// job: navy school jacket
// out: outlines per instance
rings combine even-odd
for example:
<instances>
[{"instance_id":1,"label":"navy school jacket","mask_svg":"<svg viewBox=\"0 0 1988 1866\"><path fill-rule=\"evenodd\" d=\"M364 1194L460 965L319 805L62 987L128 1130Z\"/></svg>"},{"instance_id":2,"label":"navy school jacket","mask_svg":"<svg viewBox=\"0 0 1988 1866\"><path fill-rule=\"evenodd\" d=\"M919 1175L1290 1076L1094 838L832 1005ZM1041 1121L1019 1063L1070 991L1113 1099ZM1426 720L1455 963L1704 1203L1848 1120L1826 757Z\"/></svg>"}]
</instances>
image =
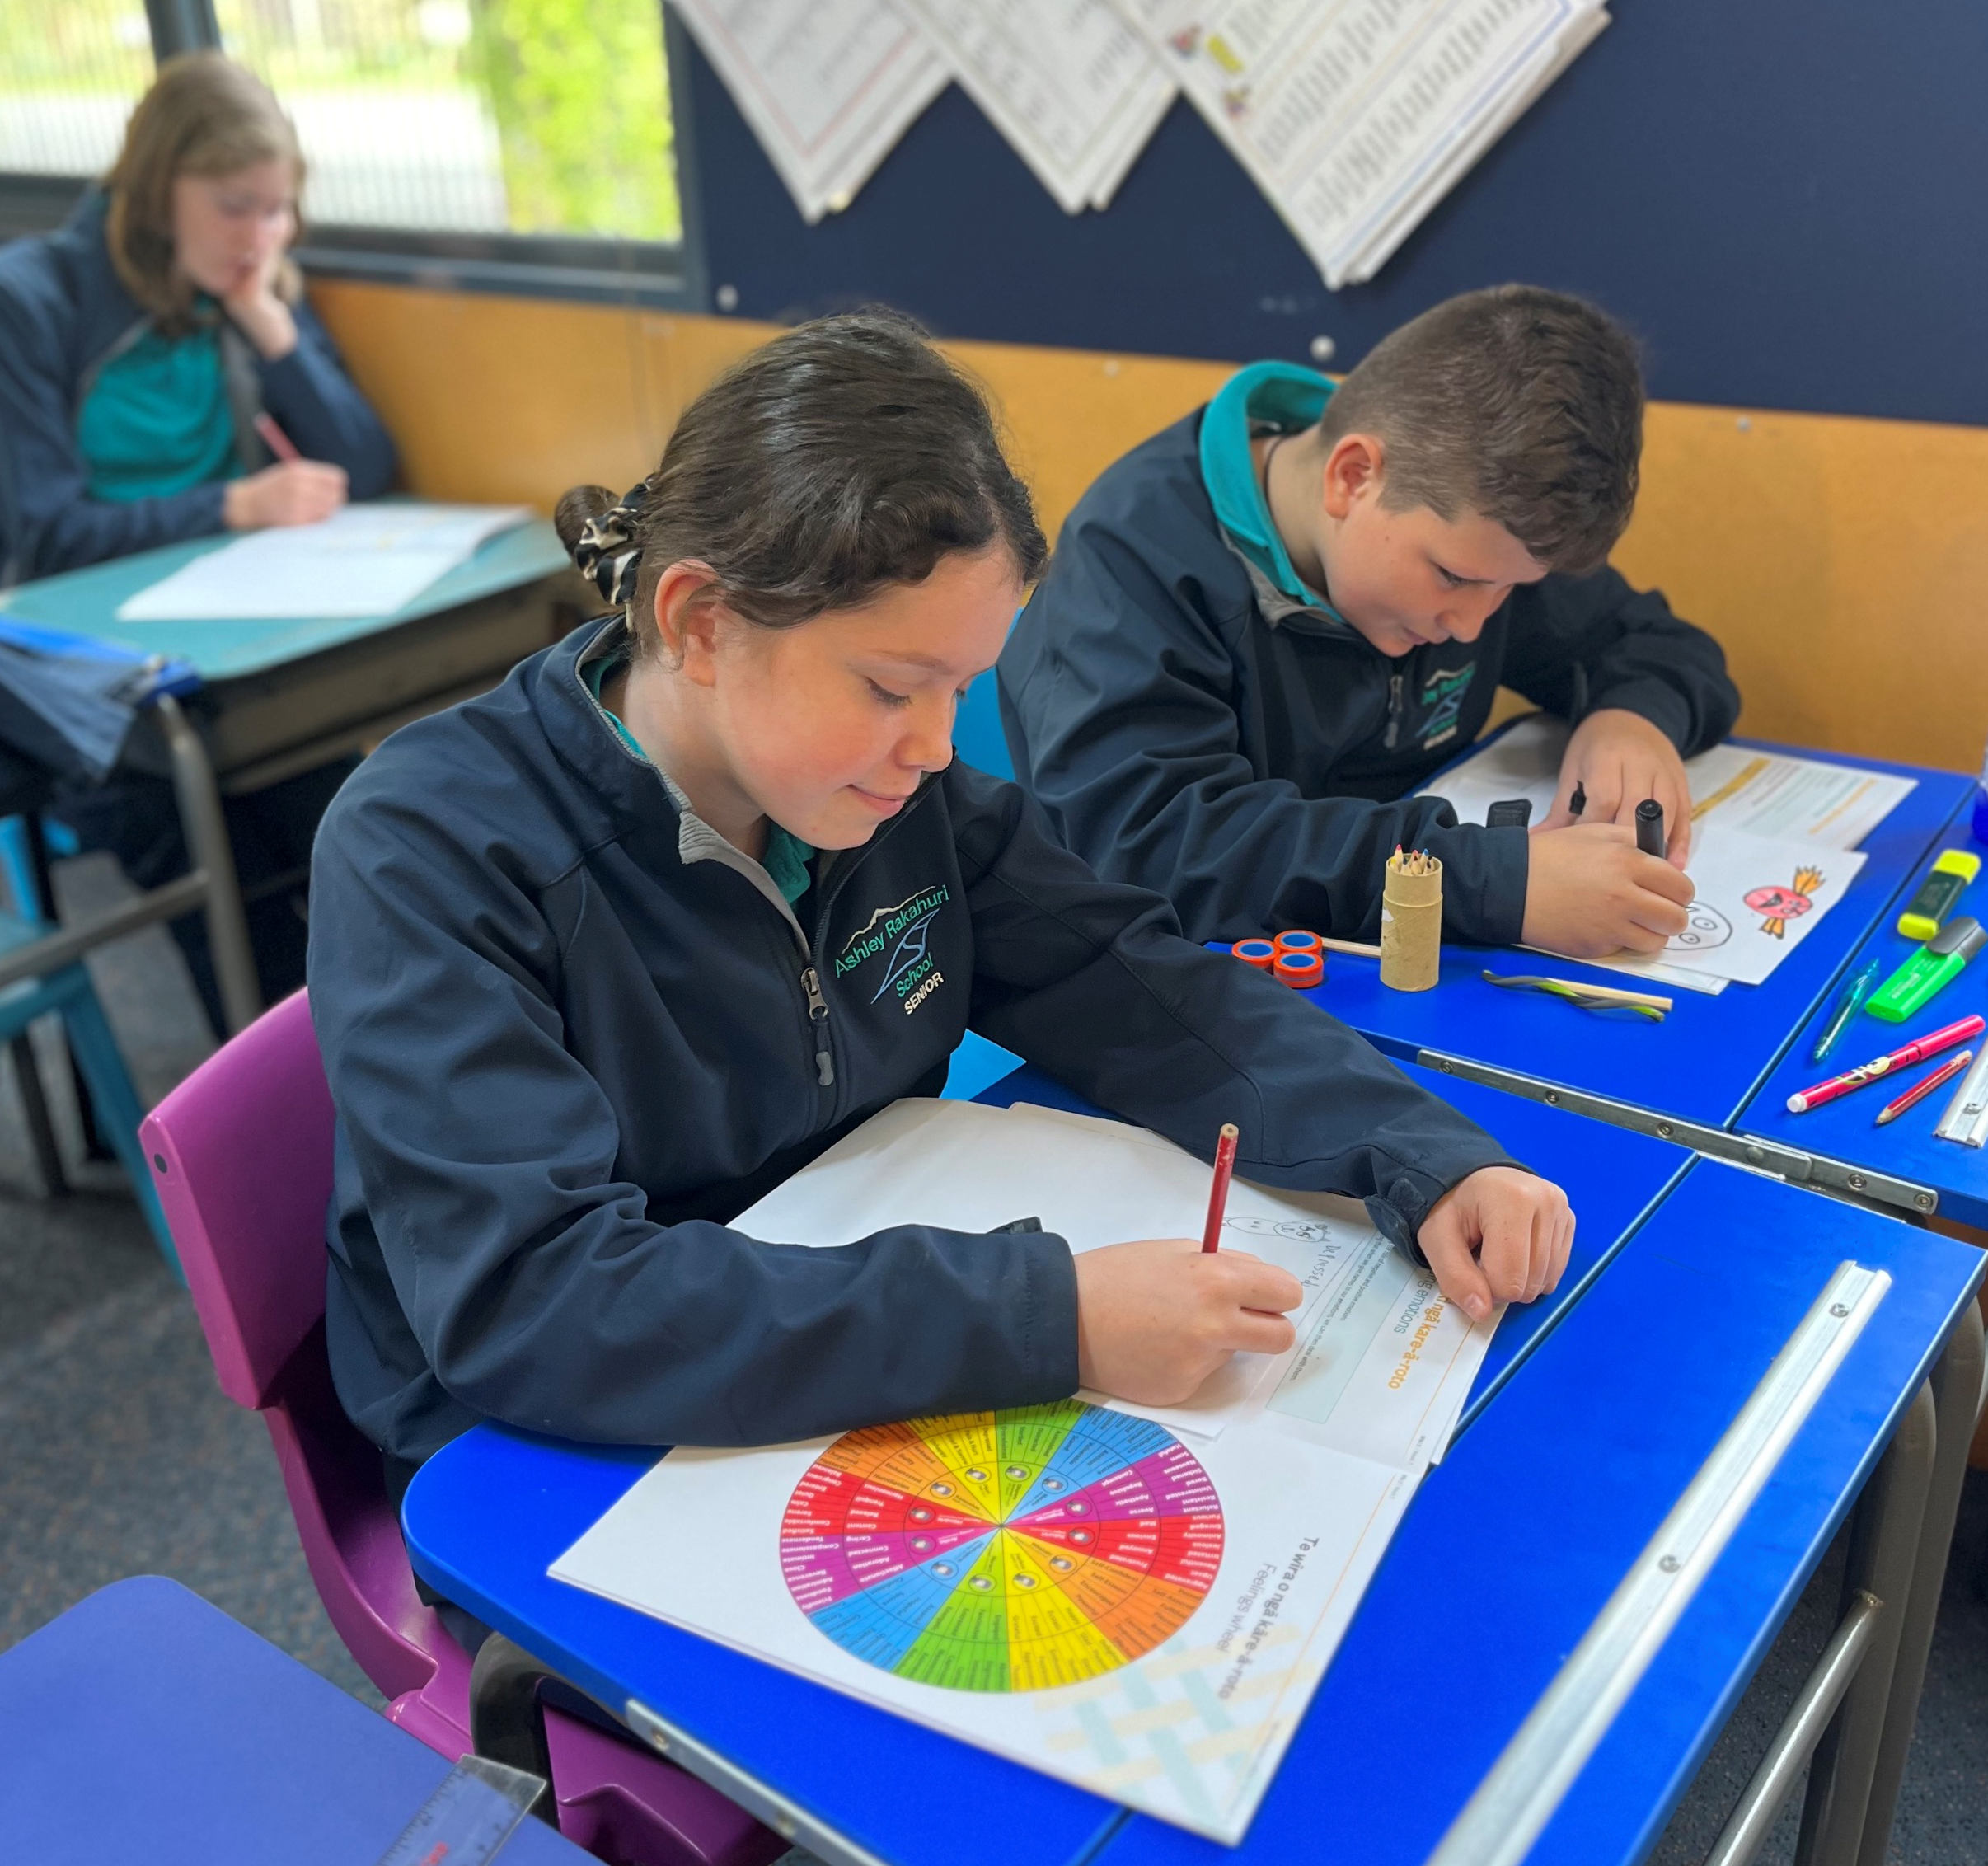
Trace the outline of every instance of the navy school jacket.
<instances>
[{"instance_id":1,"label":"navy school jacket","mask_svg":"<svg viewBox=\"0 0 1988 1866\"><path fill-rule=\"evenodd\" d=\"M485 1417L584 1441L726 1445L782 1441L907 1415L1049 1400L1076 1385L1074 1273L1066 1243L1054 1235L969 1236L911 1225L825 1250L744 1237L728 1221L869 1115L903 1095L935 1094L968 1022L1107 1106L1207 1156L1221 1121L1241 1125L1240 1170L1264 1184L1352 1193L1403 1244L1448 1186L1506 1156L1483 1131L1411 1083L1351 1032L1256 971L1183 940L1164 901L1098 879L1052 841L1020 788L954 764L860 849L816 857L814 884L790 911L764 870L701 823L654 768L621 747L578 673L583 654L619 638L619 621L586 629L522 664L498 690L395 734L341 790L319 832L312 886L310 1001L339 1117L326 1326L337 1390L359 1426L394 1456L416 1460Z\"/></svg>"},{"instance_id":2,"label":"navy school jacket","mask_svg":"<svg viewBox=\"0 0 1988 1866\"><path fill-rule=\"evenodd\" d=\"M1716 641L1672 614L1660 593L1634 592L1613 569L1517 588L1473 643L1445 642L1390 661L1340 619L1283 597L1231 545L1217 520L1200 466L1201 410L1162 432L1105 471L1071 513L1048 572L1015 626L998 667L1001 710L1017 776L1042 805L1058 836L1104 875L1165 894L1190 938L1231 940L1297 926L1348 938L1377 938L1383 865L1395 846L1425 847L1444 860L1446 936L1494 945L1517 942L1523 916L1527 870L1526 832L1458 825L1448 804L1411 794L1481 732L1500 682L1572 721L1606 706L1650 718L1689 757L1727 736L1739 706Z\"/></svg>"},{"instance_id":3,"label":"navy school jacket","mask_svg":"<svg viewBox=\"0 0 1988 1866\"><path fill-rule=\"evenodd\" d=\"M0 586L222 531L224 482L216 481L171 495L115 504L87 498L88 471L77 443L77 415L99 368L151 326L149 315L130 298L113 268L104 237L108 196L92 188L60 229L0 248ZM306 304L292 307L299 338L295 349L274 363L264 362L230 326L223 326L223 345L241 464L251 471L270 463L270 452L252 427L254 415L265 409L308 458L345 467L354 499L387 491L395 472L394 448L377 417L346 374L329 337Z\"/></svg>"}]
</instances>

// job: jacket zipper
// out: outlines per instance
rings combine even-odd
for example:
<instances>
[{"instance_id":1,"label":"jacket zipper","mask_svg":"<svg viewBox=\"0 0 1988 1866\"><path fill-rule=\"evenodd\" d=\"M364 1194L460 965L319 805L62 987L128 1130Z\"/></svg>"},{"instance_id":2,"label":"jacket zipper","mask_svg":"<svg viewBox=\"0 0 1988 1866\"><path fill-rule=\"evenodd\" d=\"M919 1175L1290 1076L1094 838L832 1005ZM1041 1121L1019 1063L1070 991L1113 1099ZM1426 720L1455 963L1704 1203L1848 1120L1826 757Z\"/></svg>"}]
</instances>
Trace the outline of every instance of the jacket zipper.
<instances>
[{"instance_id":1,"label":"jacket zipper","mask_svg":"<svg viewBox=\"0 0 1988 1866\"><path fill-rule=\"evenodd\" d=\"M1402 715L1402 704L1405 677L1402 673L1395 673L1390 675L1387 722L1384 741L1385 748L1390 750L1396 748Z\"/></svg>"},{"instance_id":2,"label":"jacket zipper","mask_svg":"<svg viewBox=\"0 0 1988 1866\"><path fill-rule=\"evenodd\" d=\"M820 987L819 953L801 938L804 963L799 976L813 1032L818 1083L824 1087L833 1087L836 1079L829 1029L830 1010ZM832 890L824 893L817 917L818 936L828 926L834 903L846 886L848 875L921 805L931 785L922 786L906 808L848 861L838 865Z\"/></svg>"}]
</instances>

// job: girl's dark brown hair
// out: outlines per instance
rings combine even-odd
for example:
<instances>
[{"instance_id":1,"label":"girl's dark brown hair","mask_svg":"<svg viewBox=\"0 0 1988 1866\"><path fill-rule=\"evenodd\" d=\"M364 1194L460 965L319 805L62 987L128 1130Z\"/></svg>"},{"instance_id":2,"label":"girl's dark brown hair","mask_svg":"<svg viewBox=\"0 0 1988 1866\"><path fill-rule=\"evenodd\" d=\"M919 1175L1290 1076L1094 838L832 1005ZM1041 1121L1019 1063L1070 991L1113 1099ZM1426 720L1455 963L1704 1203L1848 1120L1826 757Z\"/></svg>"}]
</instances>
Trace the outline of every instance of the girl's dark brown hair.
<instances>
[{"instance_id":1,"label":"girl's dark brown hair","mask_svg":"<svg viewBox=\"0 0 1988 1866\"><path fill-rule=\"evenodd\" d=\"M182 335L195 325L195 286L174 268L172 184L180 176L224 176L272 159L289 162L301 191L304 166L294 130L271 92L252 74L216 52L197 52L171 57L161 64L154 82L134 110L119 157L104 181L110 197L105 232L110 257L122 284L167 335ZM301 281L293 264L286 259L278 278L279 290L291 302L300 296Z\"/></svg>"},{"instance_id":2,"label":"girl's dark brown hair","mask_svg":"<svg viewBox=\"0 0 1988 1866\"><path fill-rule=\"evenodd\" d=\"M737 363L683 411L655 472L626 501L633 544L641 552L629 607L638 641L654 646L654 590L664 568L689 559L710 567L725 607L761 627L790 627L831 609L860 604L891 584L922 582L945 555L1005 546L1024 583L1040 575L1048 553L1027 488L1006 461L985 392L929 344L918 325L892 312L871 310L817 320L784 333ZM560 502L555 522L570 551L615 502L604 488L574 487Z\"/></svg>"}]
</instances>

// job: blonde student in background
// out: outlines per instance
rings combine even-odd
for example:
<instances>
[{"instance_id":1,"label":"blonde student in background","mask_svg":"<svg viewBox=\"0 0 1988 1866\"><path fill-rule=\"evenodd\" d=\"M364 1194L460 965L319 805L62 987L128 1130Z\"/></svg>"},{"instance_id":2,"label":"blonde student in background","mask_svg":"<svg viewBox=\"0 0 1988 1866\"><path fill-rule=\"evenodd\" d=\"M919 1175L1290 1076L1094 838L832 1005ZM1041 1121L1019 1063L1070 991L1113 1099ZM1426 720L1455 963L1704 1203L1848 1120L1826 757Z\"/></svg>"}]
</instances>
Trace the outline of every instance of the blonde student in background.
<instances>
[{"instance_id":1,"label":"blonde student in background","mask_svg":"<svg viewBox=\"0 0 1988 1866\"><path fill-rule=\"evenodd\" d=\"M1098 877L1053 839L1021 789L955 763L949 743L959 693L992 661L1045 545L979 391L902 319L868 312L800 326L748 357L684 411L656 472L621 501L588 488L562 502L560 524L612 607L480 698L401 729L368 760L328 813L316 854L309 989L338 1120L327 1333L339 1395L396 1479L481 1418L588 1441L728 1446L776 1442L917 1415L1053 1400L1085 1386L1153 1404L1183 1399L1236 1350L1281 1351L1301 1292L1285 1272L1242 1252L1203 1255L1192 1238L1131 1239L1075 1256L1055 1231L978 1235L909 1224L821 1249L742 1234L733 1218L870 1115L903 1095L935 1095L968 1024L1051 1070L1091 1099L1207 1157L1224 1121L1241 1125L1238 1170L1271 1185L1350 1193L1475 1317L1555 1286L1573 1232L1566 1198L1339 1024L1268 978L1185 940L1159 896Z\"/></svg>"},{"instance_id":2,"label":"blonde student in background","mask_svg":"<svg viewBox=\"0 0 1988 1866\"><path fill-rule=\"evenodd\" d=\"M1079 503L1000 660L1000 704L1015 769L1067 843L1105 874L1165 893L1192 937L1230 940L1298 926L1351 939L1377 936L1384 865L1395 846L1425 848L1445 862L1444 935L1493 945L1522 942L1579 957L1659 949L1685 926L1690 818L1683 760L1725 738L1740 705L1717 643L1606 565L1632 511L1641 453L1643 387L1634 343L1595 306L1536 287L1505 286L1446 301L1383 340L1339 385L1300 365L1261 362L1238 373L1212 401L1109 468ZM1573 724L1553 810L1531 830L1458 824L1448 804L1413 793L1480 733L1501 682ZM1633 813L1653 796L1670 825L1669 863L1637 851Z\"/></svg>"},{"instance_id":3,"label":"blonde student in background","mask_svg":"<svg viewBox=\"0 0 1988 1866\"><path fill-rule=\"evenodd\" d=\"M220 532L310 523L387 488L395 471L393 446L306 303L288 249L296 237L302 163L292 125L262 83L216 53L169 59L133 113L117 162L57 232L0 248L0 586ZM225 803L262 994L273 1001L302 982L305 951L304 874L317 819L349 764L343 760ZM123 772L56 809L85 850L110 850L135 884L150 888L185 872L188 860L171 785L164 779ZM200 915L172 926L216 1032L226 1029ZM272 420L303 458L276 461L258 420Z\"/></svg>"},{"instance_id":4,"label":"blonde student in background","mask_svg":"<svg viewBox=\"0 0 1988 1866\"><path fill-rule=\"evenodd\" d=\"M186 538L324 519L346 501L387 490L395 467L392 445L301 296L301 279L288 251L296 237L303 165L293 128L270 91L253 76L214 52L168 59L133 113L117 162L57 232L0 248L0 546L7 569L0 583L36 577ZM278 459L257 418L270 418L303 458Z\"/></svg>"}]
</instances>

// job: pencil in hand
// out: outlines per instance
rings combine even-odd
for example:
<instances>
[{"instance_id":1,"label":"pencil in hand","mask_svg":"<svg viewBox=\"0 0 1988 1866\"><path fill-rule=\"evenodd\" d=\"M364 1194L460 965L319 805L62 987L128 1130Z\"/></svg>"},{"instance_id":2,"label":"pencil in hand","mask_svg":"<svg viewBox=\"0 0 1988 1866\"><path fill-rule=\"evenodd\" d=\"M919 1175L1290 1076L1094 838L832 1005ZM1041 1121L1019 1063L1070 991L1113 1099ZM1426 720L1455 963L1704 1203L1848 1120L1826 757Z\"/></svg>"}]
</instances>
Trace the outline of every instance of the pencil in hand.
<instances>
[{"instance_id":1,"label":"pencil in hand","mask_svg":"<svg viewBox=\"0 0 1988 1866\"><path fill-rule=\"evenodd\" d=\"M1220 1128L1213 1167L1213 1176L1202 1247L1203 1254L1217 1252L1239 1138L1239 1128L1232 1123L1225 1124Z\"/></svg>"}]
</instances>

